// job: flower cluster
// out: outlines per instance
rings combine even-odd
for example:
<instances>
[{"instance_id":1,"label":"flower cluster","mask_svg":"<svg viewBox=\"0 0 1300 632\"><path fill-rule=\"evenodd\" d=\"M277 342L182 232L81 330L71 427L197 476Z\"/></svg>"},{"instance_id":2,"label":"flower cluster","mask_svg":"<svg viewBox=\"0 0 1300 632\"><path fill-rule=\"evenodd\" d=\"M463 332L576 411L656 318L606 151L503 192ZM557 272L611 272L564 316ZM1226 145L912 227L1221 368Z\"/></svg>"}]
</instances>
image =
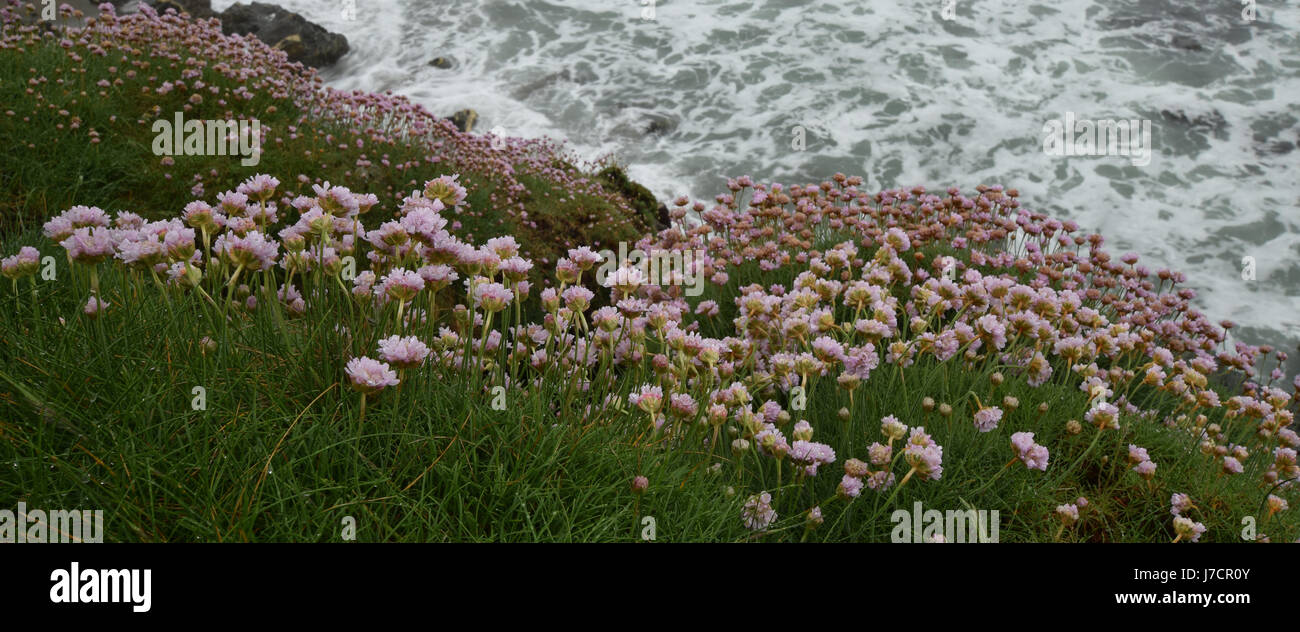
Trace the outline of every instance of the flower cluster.
<instances>
[{"instance_id":1,"label":"flower cluster","mask_svg":"<svg viewBox=\"0 0 1300 632\"><path fill-rule=\"evenodd\" d=\"M917 189L862 193L855 177L794 189L737 179L712 208L676 200L673 227L638 241L640 250L703 251L700 269L721 297L732 296L725 320L717 300L689 303L680 286L652 284L632 271L614 274L607 290L593 293L593 269L602 258L586 246L568 249L532 302L535 266L512 235L496 236L477 246L460 238L443 214L469 209L455 177L432 179L402 199L392 219L362 220L380 206L373 197L326 183L274 207L278 181L260 174L209 203L187 204L183 218L154 223L77 206L46 223L46 233L65 247L69 258L92 272L111 257L132 274L154 274L171 294L195 294L233 319L270 305L300 319L340 304L339 313L360 315L342 326L376 332L378 359L351 357L343 372L357 390L370 395L414 378L461 372L525 389L550 380L589 400L587 415L648 421L655 449L680 449L712 458L729 444L734 468L763 467L777 474L778 488L751 497L742 514L747 528L767 529L785 499L782 475L793 474L793 485L817 485L819 469L845 458L836 496L851 501L867 489L897 493L912 478L941 481L945 450L909 411L897 410L864 436L818 431L823 423L795 402L813 392L848 396L839 418L849 422L862 416L854 391L894 388L919 368L942 366L989 376L994 389L1017 378L1032 389L1057 383L1087 394L1083 419L1101 432L1152 420L1183 433L1224 471L1239 474L1254 459L1264 482L1287 488L1297 473L1293 393L1248 379L1241 395L1220 400L1208 379L1230 369L1249 376L1266 350L1242 345L1222 351L1223 333L1188 306L1194 292L1176 288L1180 275L1112 261L1097 237L1074 236L1077 227L1022 209L1014 191L985 186L974 199L951 190L946 198ZM1015 395L998 395L1000 406L922 403L923 411L961 417L984 438L1032 423ZM1032 470L1047 470L1050 450L1026 430L1008 436L1016 459ZM946 277L917 249L938 245L964 250L961 275ZM766 272L793 267L789 283L730 285L750 261ZM1143 479L1154 480L1158 472L1146 449L1130 444L1128 462ZM343 256L369 264L345 280ZM1065 524L1078 520L1078 503L1057 509ZM525 321L525 304L540 308L540 321ZM1228 422L1251 429L1250 437L1225 431ZM23 266L40 253L21 252ZM1187 510L1175 496L1174 515Z\"/></svg>"}]
</instances>

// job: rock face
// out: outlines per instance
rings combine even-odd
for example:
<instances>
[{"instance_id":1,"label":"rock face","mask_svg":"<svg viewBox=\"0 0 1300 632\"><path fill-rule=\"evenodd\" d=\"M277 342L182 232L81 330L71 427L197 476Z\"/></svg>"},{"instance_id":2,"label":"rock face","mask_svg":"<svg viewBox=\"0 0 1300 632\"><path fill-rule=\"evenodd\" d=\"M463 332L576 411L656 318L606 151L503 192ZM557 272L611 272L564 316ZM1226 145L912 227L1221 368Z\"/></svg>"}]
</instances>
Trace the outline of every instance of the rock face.
<instances>
[{"instance_id":1,"label":"rock face","mask_svg":"<svg viewBox=\"0 0 1300 632\"><path fill-rule=\"evenodd\" d=\"M478 113L472 109L464 109L454 113L448 118L459 131L467 133L473 130L478 119Z\"/></svg>"},{"instance_id":2,"label":"rock face","mask_svg":"<svg viewBox=\"0 0 1300 632\"><path fill-rule=\"evenodd\" d=\"M247 4L240 3L232 6L220 15L223 33L252 35L271 46L285 51L291 61L301 62L305 65L318 68L333 64L350 50L346 37L329 32L299 15L276 6L258 2ZM187 0L166 0L172 2Z\"/></svg>"},{"instance_id":3,"label":"rock face","mask_svg":"<svg viewBox=\"0 0 1300 632\"><path fill-rule=\"evenodd\" d=\"M670 224L670 219L666 205L660 203L648 189L629 178L624 169L614 165L610 165L595 175L607 190L611 190L622 196L629 204L646 222L650 226L658 230L668 228Z\"/></svg>"}]
</instances>

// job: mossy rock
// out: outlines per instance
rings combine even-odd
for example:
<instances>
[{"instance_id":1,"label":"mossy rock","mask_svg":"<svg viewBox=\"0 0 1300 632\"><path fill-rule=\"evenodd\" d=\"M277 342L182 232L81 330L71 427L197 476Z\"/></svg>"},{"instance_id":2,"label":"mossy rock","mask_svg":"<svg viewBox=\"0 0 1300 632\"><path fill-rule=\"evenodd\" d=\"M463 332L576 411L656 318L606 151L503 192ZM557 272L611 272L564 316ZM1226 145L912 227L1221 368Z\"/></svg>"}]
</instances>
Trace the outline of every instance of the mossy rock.
<instances>
[{"instance_id":1,"label":"mossy rock","mask_svg":"<svg viewBox=\"0 0 1300 632\"><path fill-rule=\"evenodd\" d=\"M669 227L669 219L666 205L661 204L655 196L645 187L630 179L622 167L610 165L595 174L607 190L618 193L628 202L629 206L639 214L649 225L661 230Z\"/></svg>"},{"instance_id":2,"label":"mossy rock","mask_svg":"<svg viewBox=\"0 0 1300 632\"><path fill-rule=\"evenodd\" d=\"M478 113L472 109L464 109L458 111L447 117L459 131L466 133L472 132L474 129L479 117Z\"/></svg>"}]
</instances>

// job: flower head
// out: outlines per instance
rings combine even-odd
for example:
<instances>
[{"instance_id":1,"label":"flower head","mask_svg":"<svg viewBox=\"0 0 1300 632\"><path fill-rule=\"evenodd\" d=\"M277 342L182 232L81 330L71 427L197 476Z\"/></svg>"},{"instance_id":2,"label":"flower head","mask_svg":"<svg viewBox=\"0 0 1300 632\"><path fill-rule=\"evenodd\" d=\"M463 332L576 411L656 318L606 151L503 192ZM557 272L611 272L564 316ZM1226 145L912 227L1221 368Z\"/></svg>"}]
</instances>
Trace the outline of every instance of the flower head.
<instances>
[{"instance_id":1,"label":"flower head","mask_svg":"<svg viewBox=\"0 0 1300 632\"><path fill-rule=\"evenodd\" d=\"M83 308L83 312L90 318L95 318L108 309L111 304L94 295L91 295Z\"/></svg>"},{"instance_id":2,"label":"flower head","mask_svg":"<svg viewBox=\"0 0 1300 632\"><path fill-rule=\"evenodd\" d=\"M635 476L631 484L632 491L637 494L643 493L648 488L649 482L647 477L639 475Z\"/></svg>"},{"instance_id":3,"label":"flower head","mask_svg":"<svg viewBox=\"0 0 1300 632\"><path fill-rule=\"evenodd\" d=\"M912 468L923 477L927 477L933 480L940 480L943 471L942 462L942 446L935 444L923 446L909 443L904 453L904 457Z\"/></svg>"},{"instance_id":4,"label":"flower head","mask_svg":"<svg viewBox=\"0 0 1300 632\"><path fill-rule=\"evenodd\" d=\"M1186 539L1192 542L1197 542L1206 529L1204 525L1181 516L1174 517L1173 523L1175 531L1179 539Z\"/></svg>"},{"instance_id":5,"label":"flower head","mask_svg":"<svg viewBox=\"0 0 1300 632\"><path fill-rule=\"evenodd\" d=\"M405 302L412 300L425 286L424 280L418 272L401 268L395 268L382 278L379 290L390 299Z\"/></svg>"},{"instance_id":6,"label":"flower head","mask_svg":"<svg viewBox=\"0 0 1300 632\"><path fill-rule=\"evenodd\" d=\"M663 395L662 389L657 386L647 385L643 385L638 392L629 393L629 403L652 415L658 412L662 405Z\"/></svg>"},{"instance_id":7,"label":"flower head","mask_svg":"<svg viewBox=\"0 0 1300 632\"><path fill-rule=\"evenodd\" d=\"M491 283L481 283L475 286L475 298L484 309L489 312L495 312L500 311L510 304L515 294L500 283L493 282Z\"/></svg>"},{"instance_id":8,"label":"flower head","mask_svg":"<svg viewBox=\"0 0 1300 632\"><path fill-rule=\"evenodd\" d=\"M745 527L756 532L764 530L778 517L771 505L771 495L766 492L750 496L742 509L742 519Z\"/></svg>"},{"instance_id":9,"label":"flower head","mask_svg":"<svg viewBox=\"0 0 1300 632\"><path fill-rule=\"evenodd\" d=\"M378 344L380 358L398 369L410 369L420 366L430 353L430 348L417 338L413 336L401 337L395 335L380 340Z\"/></svg>"},{"instance_id":10,"label":"flower head","mask_svg":"<svg viewBox=\"0 0 1300 632\"><path fill-rule=\"evenodd\" d=\"M989 432L997 427L1003 415L1003 411L1000 408L996 407L982 407L974 414L974 424L980 432Z\"/></svg>"},{"instance_id":11,"label":"flower head","mask_svg":"<svg viewBox=\"0 0 1300 632\"><path fill-rule=\"evenodd\" d=\"M1037 469L1044 472L1048 466L1049 453L1047 448L1034 442L1034 432L1017 432L1012 435L1011 442L1017 457L1029 469Z\"/></svg>"},{"instance_id":12,"label":"flower head","mask_svg":"<svg viewBox=\"0 0 1300 632\"><path fill-rule=\"evenodd\" d=\"M3 258L0 262L0 274L9 279L20 279L35 274L40 266L40 253L35 248L28 246L23 246L17 254Z\"/></svg>"},{"instance_id":13,"label":"flower head","mask_svg":"<svg viewBox=\"0 0 1300 632\"><path fill-rule=\"evenodd\" d=\"M348 361L345 371L352 384L353 388L363 393L374 393L390 386L396 386L400 382L396 374L387 363L380 362L368 357L357 357Z\"/></svg>"},{"instance_id":14,"label":"flower head","mask_svg":"<svg viewBox=\"0 0 1300 632\"><path fill-rule=\"evenodd\" d=\"M97 264L114 256L116 249L116 243L113 237L113 233L109 228L95 227L84 227L74 229L68 237L61 241L60 245L66 249L70 257L78 263L89 265Z\"/></svg>"}]
</instances>

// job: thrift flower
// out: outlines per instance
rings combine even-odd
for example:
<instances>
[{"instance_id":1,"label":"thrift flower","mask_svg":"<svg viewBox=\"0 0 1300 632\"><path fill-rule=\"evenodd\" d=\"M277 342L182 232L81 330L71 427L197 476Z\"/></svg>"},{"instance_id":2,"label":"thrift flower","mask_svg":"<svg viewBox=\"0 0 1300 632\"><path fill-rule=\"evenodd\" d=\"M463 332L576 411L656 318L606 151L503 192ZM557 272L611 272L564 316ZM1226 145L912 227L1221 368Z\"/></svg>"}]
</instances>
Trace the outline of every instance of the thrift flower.
<instances>
[{"instance_id":1,"label":"thrift flower","mask_svg":"<svg viewBox=\"0 0 1300 632\"><path fill-rule=\"evenodd\" d=\"M974 424L980 432L988 432L996 428L1003 415L1003 411L997 407L982 407L974 414Z\"/></svg>"},{"instance_id":2,"label":"thrift flower","mask_svg":"<svg viewBox=\"0 0 1300 632\"><path fill-rule=\"evenodd\" d=\"M422 364L430 352L428 346L414 336L400 337L395 335L380 340L378 344L380 358L398 369L409 369L417 367Z\"/></svg>"},{"instance_id":3,"label":"thrift flower","mask_svg":"<svg viewBox=\"0 0 1300 632\"><path fill-rule=\"evenodd\" d=\"M1033 441L1034 433L1028 432L1017 432L1012 435L1011 442L1017 457L1029 469L1037 469L1044 472L1047 468L1049 455L1047 448L1037 444Z\"/></svg>"},{"instance_id":4,"label":"thrift flower","mask_svg":"<svg viewBox=\"0 0 1300 632\"><path fill-rule=\"evenodd\" d=\"M395 386L399 384L399 380L396 374L387 363L379 362L368 357L357 357L348 361L345 371L352 384L353 388L364 394L377 392L389 386Z\"/></svg>"},{"instance_id":5,"label":"thrift flower","mask_svg":"<svg viewBox=\"0 0 1300 632\"><path fill-rule=\"evenodd\" d=\"M1076 523L1078 519L1078 506L1074 504L1066 504L1057 506L1056 513L1064 526L1070 526Z\"/></svg>"},{"instance_id":6,"label":"thrift flower","mask_svg":"<svg viewBox=\"0 0 1300 632\"><path fill-rule=\"evenodd\" d=\"M1197 542L1206 529L1204 525L1184 517L1179 516L1174 518L1174 527L1176 535L1175 542L1186 539L1192 542Z\"/></svg>"},{"instance_id":7,"label":"thrift flower","mask_svg":"<svg viewBox=\"0 0 1300 632\"><path fill-rule=\"evenodd\" d=\"M750 496L742 509L742 519L746 528L755 531L762 531L778 518L775 511L771 506L771 496L768 492Z\"/></svg>"}]
</instances>

